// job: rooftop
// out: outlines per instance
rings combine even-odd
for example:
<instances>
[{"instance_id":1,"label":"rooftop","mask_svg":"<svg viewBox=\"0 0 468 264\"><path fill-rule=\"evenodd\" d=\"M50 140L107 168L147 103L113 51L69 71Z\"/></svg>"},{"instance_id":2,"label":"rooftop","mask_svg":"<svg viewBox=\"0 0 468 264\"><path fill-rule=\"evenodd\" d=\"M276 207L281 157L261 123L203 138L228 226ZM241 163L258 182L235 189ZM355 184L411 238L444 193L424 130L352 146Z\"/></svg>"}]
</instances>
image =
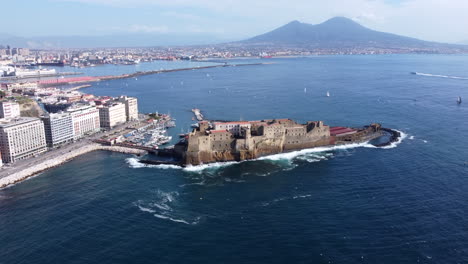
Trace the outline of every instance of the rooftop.
<instances>
[{"instance_id":1,"label":"rooftop","mask_svg":"<svg viewBox=\"0 0 468 264\"><path fill-rule=\"evenodd\" d=\"M12 127L18 125L35 121L39 121L40 119L32 117L17 117L19 118L5 119L0 119L0 128L5 128Z\"/></svg>"}]
</instances>

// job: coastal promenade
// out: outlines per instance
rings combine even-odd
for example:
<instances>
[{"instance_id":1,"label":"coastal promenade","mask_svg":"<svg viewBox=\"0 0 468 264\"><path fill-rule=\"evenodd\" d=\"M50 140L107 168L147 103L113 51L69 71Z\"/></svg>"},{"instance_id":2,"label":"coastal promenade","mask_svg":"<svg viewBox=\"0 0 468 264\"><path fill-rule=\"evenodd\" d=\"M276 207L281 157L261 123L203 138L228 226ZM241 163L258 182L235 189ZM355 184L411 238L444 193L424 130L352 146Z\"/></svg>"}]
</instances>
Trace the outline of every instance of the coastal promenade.
<instances>
[{"instance_id":1,"label":"coastal promenade","mask_svg":"<svg viewBox=\"0 0 468 264\"><path fill-rule=\"evenodd\" d=\"M0 189L24 180L48 169L58 166L79 156L91 152L100 150L139 155L143 155L147 153L147 151L143 150L118 146L104 146L92 141L95 137L87 139L82 139L68 145L42 153L36 157L18 161L12 164L5 164L0 170Z\"/></svg>"},{"instance_id":2,"label":"coastal promenade","mask_svg":"<svg viewBox=\"0 0 468 264\"><path fill-rule=\"evenodd\" d=\"M79 141L58 149L51 150L40 155L29 159L18 161L11 165L6 165L0 169L0 188L3 188L26 179L48 169L58 166L79 156L90 152L100 150L111 151L130 154L143 155L147 153L146 151L142 150L117 146L105 146L86 140L84 141Z\"/></svg>"}]
</instances>

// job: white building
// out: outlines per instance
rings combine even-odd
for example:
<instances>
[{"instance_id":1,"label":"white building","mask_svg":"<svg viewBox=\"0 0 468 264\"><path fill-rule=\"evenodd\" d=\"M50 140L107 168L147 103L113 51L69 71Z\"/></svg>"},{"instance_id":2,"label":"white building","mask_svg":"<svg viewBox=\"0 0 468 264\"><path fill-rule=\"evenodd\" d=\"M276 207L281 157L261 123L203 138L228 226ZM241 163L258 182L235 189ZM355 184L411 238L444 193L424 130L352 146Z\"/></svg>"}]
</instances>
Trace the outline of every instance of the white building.
<instances>
[{"instance_id":1,"label":"white building","mask_svg":"<svg viewBox=\"0 0 468 264\"><path fill-rule=\"evenodd\" d=\"M0 104L0 118L4 118L9 119L17 117L21 116L20 115L20 108L18 103L17 102L5 101L1 101Z\"/></svg>"},{"instance_id":2,"label":"white building","mask_svg":"<svg viewBox=\"0 0 468 264\"><path fill-rule=\"evenodd\" d=\"M70 113L66 112L60 113L52 113L45 116L41 118L44 123L45 134L47 146L50 148L56 147L65 143L72 142L74 139L74 134L72 117Z\"/></svg>"},{"instance_id":3,"label":"white building","mask_svg":"<svg viewBox=\"0 0 468 264\"><path fill-rule=\"evenodd\" d=\"M44 126L41 120L37 118L26 117L22 117L9 120L5 119L0 121L0 150L3 163L9 163L34 156L47 150L46 145L44 129Z\"/></svg>"},{"instance_id":4,"label":"white building","mask_svg":"<svg viewBox=\"0 0 468 264\"><path fill-rule=\"evenodd\" d=\"M110 129L119 124L125 123L127 120L126 112L126 108L125 104L118 102L113 102L99 107L99 110L100 124L102 128Z\"/></svg>"},{"instance_id":5,"label":"white building","mask_svg":"<svg viewBox=\"0 0 468 264\"><path fill-rule=\"evenodd\" d=\"M133 97L121 96L118 99L118 101L124 103L125 105L126 115L127 121L139 120L138 119L138 113L139 115L138 109L138 105L137 98Z\"/></svg>"},{"instance_id":6,"label":"white building","mask_svg":"<svg viewBox=\"0 0 468 264\"><path fill-rule=\"evenodd\" d=\"M86 134L94 133L99 131L100 129L99 110L95 106L91 105L76 104L69 107L66 111L71 115L73 126L73 130L74 138L77 139L82 137Z\"/></svg>"},{"instance_id":7,"label":"white building","mask_svg":"<svg viewBox=\"0 0 468 264\"><path fill-rule=\"evenodd\" d=\"M246 128L250 129L251 127L251 123L247 121L239 121L235 122L215 122L214 125L214 130L227 130L236 136L240 136L242 133L242 128Z\"/></svg>"}]
</instances>

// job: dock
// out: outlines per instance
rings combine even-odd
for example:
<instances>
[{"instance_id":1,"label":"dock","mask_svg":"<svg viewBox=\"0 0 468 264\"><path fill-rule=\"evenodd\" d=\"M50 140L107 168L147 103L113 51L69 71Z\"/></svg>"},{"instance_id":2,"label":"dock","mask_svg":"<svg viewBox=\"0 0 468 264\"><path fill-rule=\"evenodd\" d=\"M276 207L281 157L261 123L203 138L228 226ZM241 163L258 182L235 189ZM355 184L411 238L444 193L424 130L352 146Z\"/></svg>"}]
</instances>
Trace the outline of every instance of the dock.
<instances>
[{"instance_id":1,"label":"dock","mask_svg":"<svg viewBox=\"0 0 468 264\"><path fill-rule=\"evenodd\" d=\"M204 119L204 118L203 114L202 114L200 109L196 108L195 108L191 110L193 111L191 112L193 112L195 116L198 121L203 121Z\"/></svg>"}]
</instances>

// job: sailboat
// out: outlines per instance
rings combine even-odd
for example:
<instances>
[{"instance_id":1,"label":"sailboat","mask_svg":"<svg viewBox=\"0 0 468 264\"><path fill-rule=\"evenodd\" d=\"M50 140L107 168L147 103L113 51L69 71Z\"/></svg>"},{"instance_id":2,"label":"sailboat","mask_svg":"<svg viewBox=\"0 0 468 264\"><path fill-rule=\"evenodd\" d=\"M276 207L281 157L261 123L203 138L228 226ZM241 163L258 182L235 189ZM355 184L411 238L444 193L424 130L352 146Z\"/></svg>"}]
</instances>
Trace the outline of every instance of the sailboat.
<instances>
[{"instance_id":1,"label":"sailboat","mask_svg":"<svg viewBox=\"0 0 468 264\"><path fill-rule=\"evenodd\" d=\"M458 104L461 104L462 102L462 100L460 96L458 96L457 101Z\"/></svg>"},{"instance_id":2,"label":"sailboat","mask_svg":"<svg viewBox=\"0 0 468 264\"><path fill-rule=\"evenodd\" d=\"M307 88L304 88L304 93L308 92L307 91Z\"/></svg>"},{"instance_id":3,"label":"sailboat","mask_svg":"<svg viewBox=\"0 0 468 264\"><path fill-rule=\"evenodd\" d=\"M329 97L330 97L330 95L329 91L327 91L326 96Z\"/></svg>"}]
</instances>

